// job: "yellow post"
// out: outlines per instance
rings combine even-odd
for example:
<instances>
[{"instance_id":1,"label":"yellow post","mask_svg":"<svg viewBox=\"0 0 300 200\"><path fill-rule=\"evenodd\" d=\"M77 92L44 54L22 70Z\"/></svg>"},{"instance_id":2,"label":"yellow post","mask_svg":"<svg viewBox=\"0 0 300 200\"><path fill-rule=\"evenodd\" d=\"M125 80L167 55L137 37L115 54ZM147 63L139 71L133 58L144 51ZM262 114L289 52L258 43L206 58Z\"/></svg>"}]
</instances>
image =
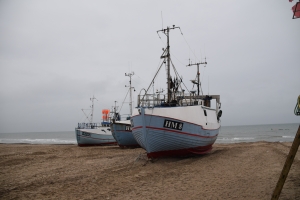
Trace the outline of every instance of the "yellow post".
<instances>
[{"instance_id":1,"label":"yellow post","mask_svg":"<svg viewBox=\"0 0 300 200\"><path fill-rule=\"evenodd\" d=\"M287 177L292 164L295 156L297 152L300 142L300 124L296 135L293 142L289 153L286 160L285 164L283 168L280 176L275 189L272 196L272 200L277 200L279 197L284 184Z\"/></svg>"}]
</instances>

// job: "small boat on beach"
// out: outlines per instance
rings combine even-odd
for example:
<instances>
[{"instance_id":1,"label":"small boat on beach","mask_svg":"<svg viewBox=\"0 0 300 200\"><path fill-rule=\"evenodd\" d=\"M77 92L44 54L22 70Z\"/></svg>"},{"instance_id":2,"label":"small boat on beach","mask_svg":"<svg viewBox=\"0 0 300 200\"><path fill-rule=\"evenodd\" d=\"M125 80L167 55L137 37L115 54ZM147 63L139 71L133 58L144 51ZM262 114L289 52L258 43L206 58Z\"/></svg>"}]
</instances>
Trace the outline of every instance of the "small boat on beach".
<instances>
[{"instance_id":1,"label":"small boat on beach","mask_svg":"<svg viewBox=\"0 0 300 200\"><path fill-rule=\"evenodd\" d=\"M102 112L102 120L104 120L100 123L94 123L93 121L94 101L95 97L93 97L92 99L91 97L92 104L91 109L91 113L90 115L86 115L83 108L82 110L86 116L89 122L78 123L78 127L75 128L76 137L78 145L79 146L95 146L112 145L116 145L117 143L113 136L111 131L109 117L109 112L111 112L107 109L103 109Z\"/></svg>"},{"instance_id":2,"label":"small boat on beach","mask_svg":"<svg viewBox=\"0 0 300 200\"><path fill-rule=\"evenodd\" d=\"M204 154L210 152L214 143L217 138L221 124L220 116L222 115L220 99L220 95L204 95L201 88L199 68L199 64L207 64L207 62L191 64L187 66L197 65L197 78L191 82L197 85L197 91L192 91L184 90L182 84L182 78L178 73L171 59L170 54L169 35L170 31L181 27L172 26L156 32L163 32L167 37L167 45L161 56L162 62L150 85L143 95L138 95L137 107L133 111L131 120L133 136L137 141L146 151L149 158L154 158L164 156L179 156L191 154ZM163 91L154 93L148 93L149 89L154 82L156 76L163 65L166 65L167 77L167 94L163 94ZM170 72L171 65L174 70L174 74L172 79ZM215 101L215 107L212 107L211 100Z\"/></svg>"},{"instance_id":3,"label":"small boat on beach","mask_svg":"<svg viewBox=\"0 0 300 200\"><path fill-rule=\"evenodd\" d=\"M112 134L120 147L123 148L133 148L140 147L140 146L137 142L133 136L132 132L130 119L126 120L120 121L115 121L111 123Z\"/></svg>"},{"instance_id":4,"label":"small boat on beach","mask_svg":"<svg viewBox=\"0 0 300 200\"><path fill-rule=\"evenodd\" d=\"M113 115L112 119L111 128L112 134L115 139L120 147L123 148L133 148L140 147L140 146L137 142L133 136L131 127L131 123L130 119L132 114L132 89L134 89L135 88L131 86L131 78L134 74L134 72L130 73L124 75L131 77L130 78L129 85L129 89L125 98L126 99L129 91L130 95L130 99L129 103L130 109L130 115L125 119L127 120L121 120L121 116L120 115L118 111L117 113L117 106L115 105L113 109Z\"/></svg>"}]
</instances>

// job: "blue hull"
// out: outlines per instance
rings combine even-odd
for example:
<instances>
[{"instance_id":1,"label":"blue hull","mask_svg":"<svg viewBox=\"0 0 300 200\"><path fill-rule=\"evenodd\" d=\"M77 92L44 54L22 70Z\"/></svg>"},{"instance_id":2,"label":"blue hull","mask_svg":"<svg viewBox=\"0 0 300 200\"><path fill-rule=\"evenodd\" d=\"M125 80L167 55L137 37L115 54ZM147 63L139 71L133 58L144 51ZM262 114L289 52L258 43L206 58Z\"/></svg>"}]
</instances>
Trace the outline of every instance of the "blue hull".
<instances>
[{"instance_id":1,"label":"blue hull","mask_svg":"<svg viewBox=\"0 0 300 200\"><path fill-rule=\"evenodd\" d=\"M111 126L112 130L112 134L114 138L117 142L119 146L123 148L125 147L129 147L133 148L136 147L140 147L140 146L137 142L133 136L131 129L131 125L129 124L113 123Z\"/></svg>"},{"instance_id":2,"label":"blue hull","mask_svg":"<svg viewBox=\"0 0 300 200\"><path fill-rule=\"evenodd\" d=\"M141 114L132 117L132 122L133 126L132 131L134 137L137 141L147 152L148 157L156 157L174 155L199 154L203 154L209 152L212 148L213 143L215 142L219 133L219 126L216 125L217 128L213 129L209 129L205 128L200 124L191 123L175 117L170 118L156 115L145 114L145 109L141 107Z\"/></svg>"}]
</instances>

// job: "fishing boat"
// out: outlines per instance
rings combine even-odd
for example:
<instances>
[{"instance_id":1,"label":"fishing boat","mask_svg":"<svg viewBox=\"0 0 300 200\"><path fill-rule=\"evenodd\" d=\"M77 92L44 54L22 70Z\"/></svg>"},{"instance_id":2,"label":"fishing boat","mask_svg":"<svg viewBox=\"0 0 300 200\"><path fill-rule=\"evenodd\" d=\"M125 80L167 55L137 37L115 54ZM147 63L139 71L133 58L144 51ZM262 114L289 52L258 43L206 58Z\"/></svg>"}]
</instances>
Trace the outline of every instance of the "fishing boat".
<instances>
[{"instance_id":1,"label":"fishing boat","mask_svg":"<svg viewBox=\"0 0 300 200\"><path fill-rule=\"evenodd\" d=\"M84 110L86 109L82 109L83 112L88 120L88 122L78 123L78 125L75 129L75 130L78 146L93 146L112 145L116 145L117 143L113 136L111 131L109 117L110 111L107 109L103 109L102 112L102 120L104 120L100 123L95 123L93 122L94 102L95 97L93 95L93 98L89 99L92 101L92 105L90 110L92 114L86 114Z\"/></svg>"},{"instance_id":2,"label":"fishing boat","mask_svg":"<svg viewBox=\"0 0 300 200\"><path fill-rule=\"evenodd\" d=\"M126 120L121 120L121 116L120 115L117 111L116 101L115 100L115 105L113 109L113 119L111 125L112 134L115 139L120 147L123 148L133 148L140 147L140 146L137 142L133 136L131 127L131 123L130 119L132 114L132 89L134 89L131 84L131 78L134 74L134 72L130 72L132 73L125 73L125 76L129 76L130 80L129 83L129 89L126 95L125 100L129 92L130 96L129 106L130 108L130 115L126 117Z\"/></svg>"},{"instance_id":3,"label":"fishing boat","mask_svg":"<svg viewBox=\"0 0 300 200\"><path fill-rule=\"evenodd\" d=\"M220 95L204 95L201 88L199 68L200 64L207 64L207 61L186 65L188 66L197 65L197 71L196 80L191 81L197 85L197 91L192 91L184 90L182 79L179 75L171 59L170 53L169 36L171 30L181 28L173 26L157 31L157 34L161 32L167 36L167 46L163 50L163 54L161 55L162 63L159 68L145 93L138 95L137 107L133 111L131 120L133 136L144 150L145 149L149 158L154 158L164 156L179 156L191 154L205 154L211 151L213 145L217 138L221 124L221 118L222 113L221 109ZM163 91L152 93L148 92L156 77L159 71L164 64L166 66L167 74L167 94L163 94ZM171 65L174 70L174 74L172 79L170 71ZM212 106L214 100L216 104Z\"/></svg>"}]
</instances>

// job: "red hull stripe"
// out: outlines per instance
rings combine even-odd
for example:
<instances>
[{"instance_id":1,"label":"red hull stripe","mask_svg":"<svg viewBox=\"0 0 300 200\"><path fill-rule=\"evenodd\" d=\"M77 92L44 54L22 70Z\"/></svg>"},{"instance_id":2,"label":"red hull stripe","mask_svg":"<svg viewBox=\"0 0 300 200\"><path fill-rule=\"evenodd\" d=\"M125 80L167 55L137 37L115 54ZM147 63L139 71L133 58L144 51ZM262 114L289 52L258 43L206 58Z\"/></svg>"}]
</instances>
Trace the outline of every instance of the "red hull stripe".
<instances>
[{"instance_id":1,"label":"red hull stripe","mask_svg":"<svg viewBox=\"0 0 300 200\"><path fill-rule=\"evenodd\" d=\"M201 146L193 148L184 149L176 150L163 151L147 153L147 157L150 158L154 158L170 156L184 156L194 154L204 154L209 153L212 149L212 143L211 145L205 146Z\"/></svg>"},{"instance_id":2,"label":"red hull stripe","mask_svg":"<svg viewBox=\"0 0 300 200\"><path fill-rule=\"evenodd\" d=\"M175 131L177 130L172 130L164 128L160 128L148 126L145 127L151 129L152 129L165 131L178 133L181 134L192 136L196 137L205 138L213 138L218 136L218 134L214 136L203 136L196 134L189 133L185 132ZM133 129L138 129L143 127L141 126L140 127L136 127Z\"/></svg>"},{"instance_id":3,"label":"red hull stripe","mask_svg":"<svg viewBox=\"0 0 300 200\"><path fill-rule=\"evenodd\" d=\"M170 119L183 122L184 123L193 124L194 125L201 126L203 130L217 130L220 128L214 129L206 129L202 127L204 126L197 124L185 121L180 119L168 117L156 115L153 115L145 114L145 116L151 116L163 118L168 119Z\"/></svg>"},{"instance_id":4,"label":"red hull stripe","mask_svg":"<svg viewBox=\"0 0 300 200\"><path fill-rule=\"evenodd\" d=\"M132 128L132 130L138 129L142 128L142 126L139 126Z\"/></svg>"},{"instance_id":5,"label":"red hull stripe","mask_svg":"<svg viewBox=\"0 0 300 200\"><path fill-rule=\"evenodd\" d=\"M189 133L185 132L175 131L177 130L172 130L164 128L159 128L148 126L145 127L148 128L153 129L166 131L171 132L173 132L186 135L197 137L206 138L213 138L218 136L218 134L214 136L203 136L196 134Z\"/></svg>"}]
</instances>

